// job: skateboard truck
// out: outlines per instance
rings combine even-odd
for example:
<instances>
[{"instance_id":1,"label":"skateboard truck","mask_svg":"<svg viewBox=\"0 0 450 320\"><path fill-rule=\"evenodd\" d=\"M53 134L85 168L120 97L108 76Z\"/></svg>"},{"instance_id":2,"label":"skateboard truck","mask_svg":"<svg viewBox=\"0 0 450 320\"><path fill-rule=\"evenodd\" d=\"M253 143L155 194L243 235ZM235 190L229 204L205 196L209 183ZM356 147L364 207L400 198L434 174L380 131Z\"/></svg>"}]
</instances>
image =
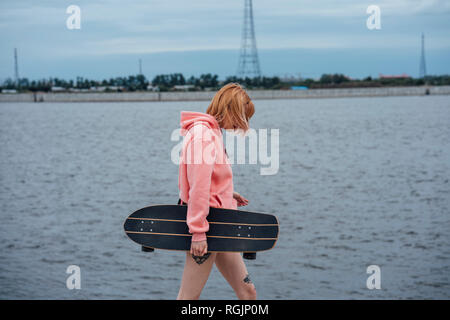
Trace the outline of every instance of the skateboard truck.
<instances>
[{"instance_id":1,"label":"skateboard truck","mask_svg":"<svg viewBox=\"0 0 450 320\"><path fill-rule=\"evenodd\" d=\"M154 248L150 247L148 247L142 246L141 249L143 252L154 252Z\"/></svg>"},{"instance_id":2,"label":"skateboard truck","mask_svg":"<svg viewBox=\"0 0 450 320\"><path fill-rule=\"evenodd\" d=\"M256 252L244 252L243 254L243 258L249 260L255 260L256 258Z\"/></svg>"}]
</instances>

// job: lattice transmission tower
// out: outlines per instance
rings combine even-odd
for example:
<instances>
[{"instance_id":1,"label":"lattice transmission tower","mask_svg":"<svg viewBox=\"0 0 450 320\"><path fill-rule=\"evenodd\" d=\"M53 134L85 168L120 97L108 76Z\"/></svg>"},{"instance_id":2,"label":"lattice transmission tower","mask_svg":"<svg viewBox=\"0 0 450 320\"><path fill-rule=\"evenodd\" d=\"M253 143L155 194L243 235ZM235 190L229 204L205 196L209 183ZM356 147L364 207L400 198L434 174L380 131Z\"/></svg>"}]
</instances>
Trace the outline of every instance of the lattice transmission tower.
<instances>
[{"instance_id":1,"label":"lattice transmission tower","mask_svg":"<svg viewBox=\"0 0 450 320\"><path fill-rule=\"evenodd\" d=\"M244 20L242 32L242 36L240 53L239 62L237 73L238 76L243 78L248 77L252 78L261 76L260 66L258 56L255 33L254 27L253 12L252 0L245 0L244 13Z\"/></svg>"},{"instance_id":2,"label":"lattice transmission tower","mask_svg":"<svg viewBox=\"0 0 450 320\"><path fill-rule=\"evenodd\" d=\"M419 77L422 78L426 77L426 71L425 52L425 38L423 33L422 32L421 43L421 57L420 64Z\"/></svg>"}]
</instances>

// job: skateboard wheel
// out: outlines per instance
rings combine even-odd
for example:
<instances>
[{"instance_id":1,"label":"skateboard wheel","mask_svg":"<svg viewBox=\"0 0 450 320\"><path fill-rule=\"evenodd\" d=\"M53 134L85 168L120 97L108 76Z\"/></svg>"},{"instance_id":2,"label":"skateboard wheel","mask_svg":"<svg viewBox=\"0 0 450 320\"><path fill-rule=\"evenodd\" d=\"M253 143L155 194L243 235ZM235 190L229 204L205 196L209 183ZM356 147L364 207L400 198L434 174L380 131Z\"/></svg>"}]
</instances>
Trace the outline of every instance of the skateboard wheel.
<instances>
[{"instance_id":1,"label":"skateboard wheel","mask_svg":"<svg viewBox=\"0 0 450 320\"><path fill-rule=\"evenodd\" d=\"M154 248L142 246L141 249L143 252L154 252Z\"/></svg>"},{"instance_id":2,"label":"skateboard wheel","mask_svg":"<svg viewBox=\"0 0 450 320\"><path fill-rule=\"evenodd\" d=\"M243 254L243 258L246 259L251 260L255 260L256 258L256 252L244 252Z\"/></svg>"}]
</instances>

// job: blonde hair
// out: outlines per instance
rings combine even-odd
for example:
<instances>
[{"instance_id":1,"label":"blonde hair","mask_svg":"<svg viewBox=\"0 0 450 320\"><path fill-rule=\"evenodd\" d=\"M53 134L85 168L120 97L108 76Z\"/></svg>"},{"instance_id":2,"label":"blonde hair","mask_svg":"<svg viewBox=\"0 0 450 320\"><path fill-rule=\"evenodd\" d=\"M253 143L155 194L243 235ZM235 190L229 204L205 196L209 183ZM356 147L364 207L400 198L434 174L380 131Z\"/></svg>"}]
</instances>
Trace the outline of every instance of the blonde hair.
<instances>
[{"instance_id":1,"label":"blonde hair","mask_svg":"<svg viewBox=\"0 0 450 320\"><path fill-rule=\"evenodd\" d=\"M255 112L254 105L247 93L238 83L229 83L224 86L216 93L209 106L206 113L215 117L221 127L226 123L230 123L239 129L246 131L249 129L249 120Z\"/></svg>"}]
</instances>

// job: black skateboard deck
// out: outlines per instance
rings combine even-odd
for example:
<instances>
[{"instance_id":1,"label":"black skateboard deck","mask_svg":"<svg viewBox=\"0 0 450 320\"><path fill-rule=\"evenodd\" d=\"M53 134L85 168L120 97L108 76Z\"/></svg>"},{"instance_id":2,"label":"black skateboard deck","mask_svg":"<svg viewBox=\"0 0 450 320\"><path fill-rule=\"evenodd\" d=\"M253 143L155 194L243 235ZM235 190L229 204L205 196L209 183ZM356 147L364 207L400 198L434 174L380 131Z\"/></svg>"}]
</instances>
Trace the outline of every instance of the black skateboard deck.
<instances>
[{"instance_id":1,"label":"black skateboard deck","mask_svg":"<svg viewBox=\"0 0 450 320\"><path fill-rule=\"evenodd\" d=\"M274 215L211 207L207 219L209 223L209 230L206 234L208 246L208 252L237 252L252 253L272 249L277 241L279 229L278 220ZM187 205L156 205L140 209L130 215L124 223L125 232L130 239L142 246L144 251L152 251L152 249L158 249L188 251L190 250L192 236L189 232L186 222ZM251 255L246 257L251 259Z\"/></svg>"}]
</instances>

